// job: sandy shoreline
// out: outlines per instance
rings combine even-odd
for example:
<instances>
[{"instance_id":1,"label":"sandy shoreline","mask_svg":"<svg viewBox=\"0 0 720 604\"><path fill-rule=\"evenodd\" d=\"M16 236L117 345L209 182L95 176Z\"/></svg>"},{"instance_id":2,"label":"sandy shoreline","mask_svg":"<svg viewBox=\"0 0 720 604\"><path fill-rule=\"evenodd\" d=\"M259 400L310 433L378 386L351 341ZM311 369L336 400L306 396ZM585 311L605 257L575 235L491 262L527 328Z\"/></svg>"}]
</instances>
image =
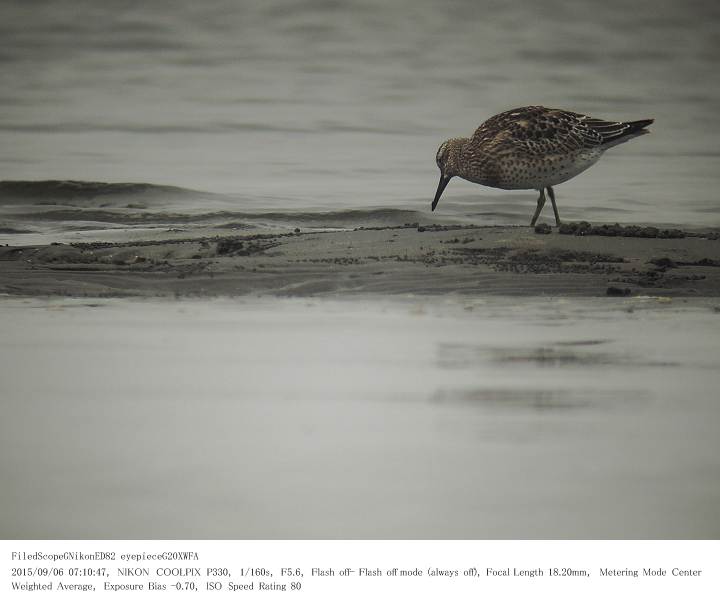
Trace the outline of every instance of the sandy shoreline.
<instances>
[{"instance_id":1,"label":"sandy shoreline","mask_svg":"<svg viewBox=\"0 0 720 604\"><path fill-rule=\"evenodd\" d=\"M322 295L444 294L601 296L612 295L720 296L720 242L716 233L694 231L638 232L639 236L584 235L536 232L528 227L426 226L407 225L400 227L364 228L355 230L270 232L248 235L226 234L210 237L189 230L181 239L61 244L0 248L0 293L14 295L113 296Z\"/></svg>"}]
</instances>

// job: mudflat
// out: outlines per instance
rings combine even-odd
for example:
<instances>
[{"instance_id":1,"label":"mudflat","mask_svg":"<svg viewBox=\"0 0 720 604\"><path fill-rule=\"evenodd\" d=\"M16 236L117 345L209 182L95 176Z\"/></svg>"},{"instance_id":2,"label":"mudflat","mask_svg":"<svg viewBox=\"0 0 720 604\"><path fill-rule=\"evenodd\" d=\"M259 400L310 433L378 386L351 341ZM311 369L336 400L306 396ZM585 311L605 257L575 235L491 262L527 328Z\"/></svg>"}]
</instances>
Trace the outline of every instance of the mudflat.
<instances>
[{"instance_id":1,"label":"mudflat","mask_svg":"<svg viewBox=\"0 0 720 604\"><path fill-rule=\"evenodd\" d=\"M280 295L284 296L382 294L558 295L569 296L720 296L720 242L718 232L682 229L570 223L556 230L542 224L537 227L408 224L394 227L365 227L353 229L242 232L229 230L213 236L199 229L141 241L85 242L32 246L6 246L0 249L0 293L13 295L112 296L193 296Z\"/></svg>"}]
</instances>

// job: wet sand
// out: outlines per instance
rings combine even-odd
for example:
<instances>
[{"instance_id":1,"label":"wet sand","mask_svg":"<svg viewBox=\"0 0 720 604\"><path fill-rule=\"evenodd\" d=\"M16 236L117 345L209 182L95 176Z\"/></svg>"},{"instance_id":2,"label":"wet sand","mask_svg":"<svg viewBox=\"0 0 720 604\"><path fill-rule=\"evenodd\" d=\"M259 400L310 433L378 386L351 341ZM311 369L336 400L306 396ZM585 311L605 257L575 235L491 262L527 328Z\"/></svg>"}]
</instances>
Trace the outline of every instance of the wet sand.
<instances>
[{"instance_id":1,"label":"wet sand","mask_svg":"<svg viewBox=\"0 0 720 604\"><path fill-rule=\"evenodd\" d=\"M168 237L139 240L134 232L133 240L27 246L0 247L0 293L15 295L109 296L328 295L425 294L607 296L720 296L720 241L716 232L677 228L627 227L573 223L560 228L494 227L413 224L350 230L328 229L248 232L227 229L217 236L200 229L166 233Z\"/></svg>"}]
</instances>

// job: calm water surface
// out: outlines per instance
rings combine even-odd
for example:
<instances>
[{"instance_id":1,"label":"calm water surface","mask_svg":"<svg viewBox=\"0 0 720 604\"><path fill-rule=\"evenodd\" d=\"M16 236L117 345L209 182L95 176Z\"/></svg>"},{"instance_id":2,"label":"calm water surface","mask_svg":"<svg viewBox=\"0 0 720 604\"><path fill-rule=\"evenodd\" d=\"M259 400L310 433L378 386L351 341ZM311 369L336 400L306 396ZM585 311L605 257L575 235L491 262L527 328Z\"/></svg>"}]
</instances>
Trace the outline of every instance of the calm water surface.
<instances>
[{"instance_id":1,"label":"calm water surface","mask_svg":"<svg viewBox=\"0 0 720 604\"><path fill-rule=\"evenodd\" d=\"M173 211L292 211L390 208L427 213L414 218L430 220L429 206L436 184L435 150L444 138L470 134L481 121L499 111L526 104L558 106L613 119L657 118L653 134L610 151L598 166L559 189L559 203L565 219L718 226L720 71L719 4L687 1L505 2L388 0L347 2L315 0L133 2L80 0L69 2L3 2L0 11L3 48L0 58L0 178L8 180L72 179L115 182L148 182L219 193L228 197L191 196L179 201ZM433 219L499 223L526 223L535 205L532 192L501 192L454 180ZM35 231L43 225L14 217L7 207L14 197L3 195L0 228ZM77 215L66 230L70 233L83 221Z\"/></svg>"},{"instance_id":2,"label":"calm water surface","mask_svg":"<svg viewBox=\"0 0 720 604\"><path fill-rule=\"evenodd\" d=\"M476 300L331 302L274 299L202 302L0 301L0 380L3 392L3 420L0 424L0 538L492 538L720 538L720 442L718 438L720 373L719 314L709 305L692 306L655 300Z\"/></svg>"}]
</instances>

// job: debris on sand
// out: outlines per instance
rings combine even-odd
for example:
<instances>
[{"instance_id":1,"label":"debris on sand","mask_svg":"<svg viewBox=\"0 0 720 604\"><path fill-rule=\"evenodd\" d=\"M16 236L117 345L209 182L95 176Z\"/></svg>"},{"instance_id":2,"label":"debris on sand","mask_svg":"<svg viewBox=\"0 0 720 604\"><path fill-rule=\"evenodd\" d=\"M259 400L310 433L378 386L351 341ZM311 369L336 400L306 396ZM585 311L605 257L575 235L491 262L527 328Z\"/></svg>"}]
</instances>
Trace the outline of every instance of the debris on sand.
<instances>
[{"instance_id":1,"label":"debris on sand","mask_svg":"<svg viewBox=\"0 0 720 604\"><path fill-rule=\"evenodd\" d=\"M583 221L578 222L562 223L559 228L559 233L563 234L580 236L593 235L597 236L616 237L654 238L667 239L678 239L685 238L688 234L679 229L672 228L668 229L659 229L655 227L649 226L644 227L636 225L631 225L623 226L617 223L611 225L605 224L598 226L592 226L589 222Z\"/></svg>"},{"instance_id":2,"label":"debris on sand","mask_svg":"<svg viewBox=\"0 0 720 604\"><path fill-rule=\"evenodd\" d=\"M613 286L607 287L606 294L607 296L618 297L626 297L631 295L631 290L628 288L620 288Z\"/></svg>"}]
</instances>

